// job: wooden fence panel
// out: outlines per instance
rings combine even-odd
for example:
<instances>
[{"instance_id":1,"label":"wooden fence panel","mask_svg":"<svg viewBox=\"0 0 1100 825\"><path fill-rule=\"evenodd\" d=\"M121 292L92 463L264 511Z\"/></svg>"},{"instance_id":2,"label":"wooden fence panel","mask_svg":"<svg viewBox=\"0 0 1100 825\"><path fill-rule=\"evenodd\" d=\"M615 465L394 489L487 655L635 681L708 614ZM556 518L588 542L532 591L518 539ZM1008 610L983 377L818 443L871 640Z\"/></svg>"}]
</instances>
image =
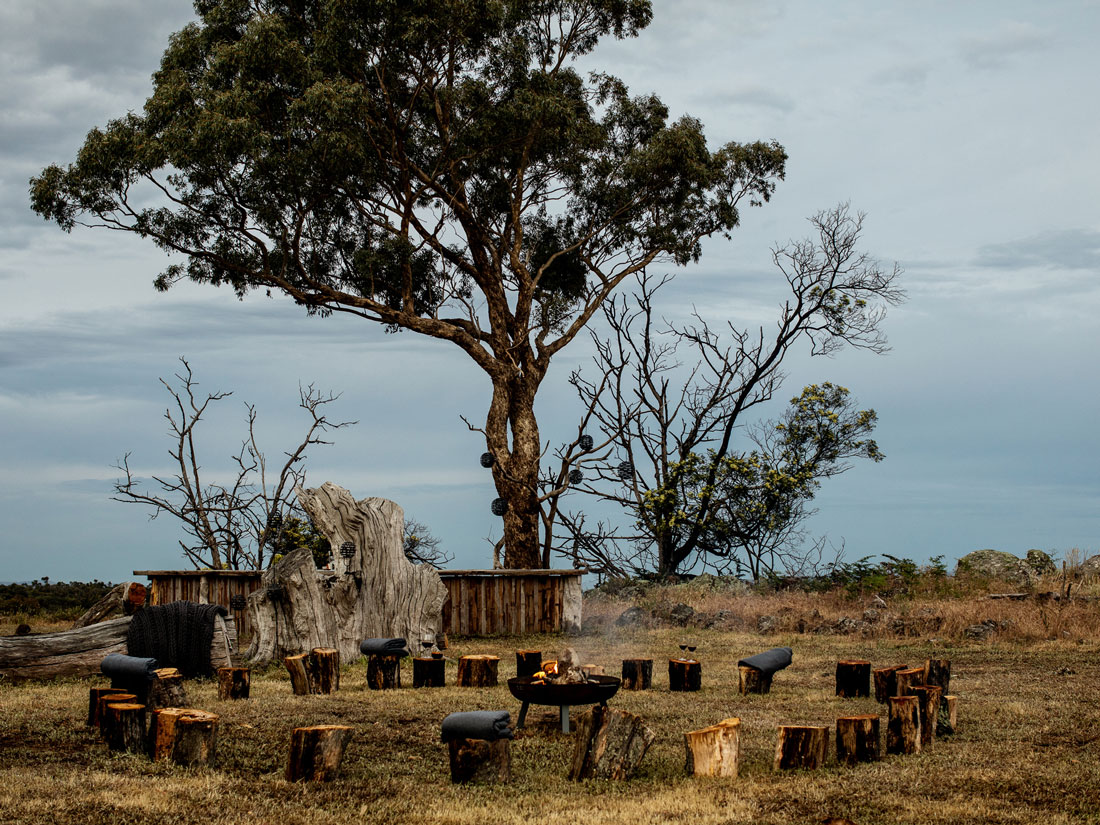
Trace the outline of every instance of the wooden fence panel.
<instances>
[{"instance_id":1,"label":"wooden fence panel","mask_svg":"<svg viewBox=\"0 0 1100 825\"><path fill-rule=\"evenodd\" d=\"M560 632L575 632L579 630L580 612L580 592L579 581L585 570L523 570L453 571L439 571L449 594L443 610L443 631L458 635L485 635Z\"/></svg>"}]
</instances>

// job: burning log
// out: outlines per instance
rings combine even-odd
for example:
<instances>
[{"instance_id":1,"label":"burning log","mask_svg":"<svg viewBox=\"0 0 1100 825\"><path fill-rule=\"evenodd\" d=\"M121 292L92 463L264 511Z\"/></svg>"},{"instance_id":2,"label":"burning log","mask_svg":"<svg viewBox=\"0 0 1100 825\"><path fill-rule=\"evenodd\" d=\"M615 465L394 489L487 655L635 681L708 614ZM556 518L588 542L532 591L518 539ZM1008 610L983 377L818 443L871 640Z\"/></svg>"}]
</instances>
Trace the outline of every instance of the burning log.
<instances>
[{"instance_id":1,"label":"burning log","mask_svg":"<svg viewBox=\"0 0 1100 825\"><path fill-rule=\"evenodd\" d=\"M445 687L445 662L443 658L427 658L413 658L413 688L428 687Z\"/></svg>"},{"instance_id":2,"label":"burning log","mask_svg":"<svg viewBox=\"0 0 1100 825\"><path fill-rule=\"evenodd\" d=\"M465 687L495 687L498 683L498 673L499 657L494 655L481 654L461 656L459 660L455 685Z\"/></svg>"},{"instance_id":3,"label":"burning log","mask_svg":"<svg viewBox=\"0 0 1100 825\"><path fill-rule=\"evenodd\" d=\"M516 652L516 663L517 676L521 677L533 675L541 670L542 652L538 650L520 650Z\"/></svg>"},{"instance_id":4,"label":"burning log","mask_svg":"<svg viewBox=\"0 0 1100 825\"><path fill-rule=\"evenodd\" d=\"M351 738L353 730L350 726L336 725L318 725L309 727L295 728L292 733L286 778L290 783L303 780L312 781L329 781L334 779L339 770L346 747Z\"/></svg>"},{"instance_id":5,"label":"burning log","mask_svg":"<svg viewBox=\"0 0 1100 825\"><path fill-rule=\"evenodd\" d=\"M250 694L250 669L246 667L228 667L217 669L218 683L218 698L222 700L231 700L248 699Z\"/></svg>"},{"instance_id":6,"label":"burning log","mask_svg":"<svg viewBox=\"0 0 1100 825\"><path fill-rule=\"evenodd\" d=\"M866 697L870 695L871 662L862 660L844 660L836 662L835 693L837 697L848 698Z\"/></svg>"},{"instance_id":7,"label":"burning log","mask_svg":"<svg viewBox=\"0 0 1100 825\"><path fill-rule=\"evenodd\" d=\"M685 733L686 763L686 770L689 775L737 777L740 757L739 736L741 723L739 718L728 718L712 726L691 732Z\"/></svg>"},{"instance_id":8,"label":"burning log","mask_svg":"<svg viewBox=\"0 0 1100 825\"><path fill-rule=\"evenodd\" d=\"M877 761L880 757L880 721L877 714L870 714L838 718L836 724L836 750L838 763L849 766L861 762Z\"/></svg>"},{"instance_id":9,"label":"burning log","mask_svg":"<svg viewBox=\"0 0 1100 825\"><path fill-rule=\"evenodd\" d=\"M888 667L875 669L873 673L876 701L884 705L889 697L899 695L897 688L897 672L908 669L908 665L897 665Z\"/></svg>"},{"instance_id":10,"label":"burning log","mask_svg":"<svg viewBox=\"0 0 1100 825\"><path fill-rule=\"evenodd\" d=\"M669 685L670 691L685 692L698 691L701 687L701 664L698 660L669 659Z\"/></svg>"},{"instance_id":11,"label":"burning log","mask_svg":"<svg viewBox=\"0 0 1100 825\"><path fill-rule=\"evenodd\" d=\"M887 754L908 754L919 753L921 749L921 736L920 701L916 696L891 696L887 702L889 710L886 749Z\"/></svg>"},{"instance_id":12,"label":"burning log","mask_svg":"<svg viewBox=\"0 0 1100 825\"><path fill-rule=\"evenodd\" d=\"M569 778L574 781L591 778L623 780L633 776L656 734L645 725L643 719L637 715L597 705L581 716L576 735L576 740Z\"/></svg>"},{"instance_id":13,"label":"burning log","mask_svg":"<svg viewBox=\"0 0 1100 825\"><path fill-rule=\"evenodd\" d=\"M910 694L917 697L919 701L919 706L921 729L921 742L922 748L929 747L935 735L942 695L942 689L936 685L915 685L910 687Z\"/></svg>"},{"instance_id":14,"label":"burning log","mask_svg":"<svg viewBox=\"0 0 1100 825\"><path fill-rule=\"evenodd\" d=\"M778 735L773 764L774 771L799 768L814 769L824 766L828 747L829 728L825 726L803 726L781 725L778 729Z\"/></svg>"},{"instance_id":15,"label":"burning log","mask_svg":"<svg viewBox=\"0 0 1100 825\"><path fill-rule=\"evenodd\" d=\"M626 690L647 690L651 687L653 659L623 659L622 664L622 688Z\"/></svg>"}]
</instances>

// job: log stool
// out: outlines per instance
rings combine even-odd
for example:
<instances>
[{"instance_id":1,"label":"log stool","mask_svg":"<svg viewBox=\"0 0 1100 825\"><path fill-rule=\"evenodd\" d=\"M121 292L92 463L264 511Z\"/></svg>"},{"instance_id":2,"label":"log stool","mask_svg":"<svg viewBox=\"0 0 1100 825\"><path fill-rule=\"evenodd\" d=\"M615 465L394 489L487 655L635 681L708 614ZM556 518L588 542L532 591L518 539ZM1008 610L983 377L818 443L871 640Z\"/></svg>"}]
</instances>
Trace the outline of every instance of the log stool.
<instances>
[{"instance_id":1,"label":"log stool","mask_svg":"<svg viewBox=\"0 0 1100 825\"><path fill-rule=\"evenodd\" d=\"M112 751L135 752L144 752L146 743L145 730L146 705L142 702L131 701L127 702L108 702L101 720L101 729L108 746Z\"/></svg>"},{"instance_id":2,"label":"log stool","mask_svg":"<svg viewBox=\"0 0 1100 825\"><path fill-rule=\"evenodd\" d=\"M921 727L919 701L917 696L895 696L888 698L887 705L889 710L886 749L887 754L908 754L919 753L921 749Z\"/></svg>"},{"instance_id":3,"label":"log stool","mask_svg":"<svg viewBox=\"0 0 1100 825\"><path fill-rule=\"evenodd\" d=\"M764 672L754 667L746 665L738 665L739 684L738 688L741 695L756 694L766 694L770 692L772 680L772 674Z\"/></svg>"},{"instance_id":4,"label":"log stool","mask_svg":"<svg viewBox=\"0 0 1100 825\"><path fill-rule=\"evenodd\" d=\"M154 677L149 686L146 704L148 709L152 710L159 707L181 707L189 704L183 680L183 676L176 667L154 669Z\"/></svg>"},{"instance_id":5,"label":"log stool","mask_svg":"<svg viewBox=\"0 0 1100 825\"><path fill-rule=\"evenodd\" d=\"M871 662L862 660L843 660L837 662L835 681L835 696L843 698L869 697L870 693Z\"/></svg>"},{"instance_id":6,"label":"log stool","mask_svg":"<svg viewBox=\"0 0 1100 825\"><path fill-rule=\"evenodd\" d=\"M954 734L957 727L957 701L958 697L954 695L947 695L942 697L937 722L936 734L940 736Z\"/></svg>"},{"instance_id":7,"label":"log stool","mask_svg":"<svg viewBox=\"0 0 1100 825\"><path fill-rule=\"evenodd\" d=\"M836 720L836 744L837 760L839 764L850 766L860 762L877 761L880 757L880 721L877 714L869 714L845 717L841 717Z\"/></svg>"},{"instance_id":8,"label":"log stool","mask_svg":"<svg viewBox=\"0 0 1100 825\"><path fill-rule=\"evenodd\" d=\"M510 714L506 711L474 711L452 713L442 721L441 740L447 743L452 783L482 782L487 783L505 783L510 781L510 741L513 735L510 725Z\"/></svg>"},{"instance_id":9,"label":"log stool","mask_svg":"<svg viewBox=\"0 0 1100 825\"><path fill-rule=\"evenodd\" d=\"M736 778L738 774L740 755L739 737L741 723L739 718L727 718L714 725L698 730L685 733L686 763L686 770L689 775L704 776L722 776Z\"/></svg>"},{"instance_id":10,"label":"log stool","mask_svg":"<svg viewBox=\"0 0 1100 825\"><path fill-rule=\"evenodd\" d=\"M651 687L653 659L623 659L622 663L621 680L621 689L628 690L647 690Z\"/></svg>"},{"instance_id":11,"label":"log stool","mask_svg":"<svg viewBox=\"0 0 1100 825\"><path fill-rule=\"evenodd\" d=\"M897 670L896 675L897 680L895 696L903 696L910 695L910 687L914 685L923 684L924 670L922 667Z\"/></svg>"},{"instance_id":12,"label":"log stool","mask_svg":"<svg viewBox=\"0 0 1100 825\"><path fill-rule=\"evenodd\" d=\"M592 778L622 780L631 778L637 770L642 759L655 738L655 734L644 722L643 718L635 714L610 708L605 705L597 705L581 716L576 733L573 757L568 778L573 781Z\"/></svg>"},{"instance_id":13,"label":"log stool","mask_svg":"<svg viewBox=\"0 0 1100 825\"><path fill-rule=\"evenodd\" d=\"M924 671L922 683L928 685L935 685L941 688L944 695L949 693L951 670L951 661L946 659L927 659L924 665Z\"/></svg>"},{"instance_id":14,"label":"log stool","mask_svg":"<svg viewBox=\"0 0 1100 825\"><path fill-rule=\"evenodd\" d=\"M112 652L103 658L100 665L101 672L111 680L111 686L136 695L139 701L146 701L150 683L154 680L157 660L149 657L136 657Z\"/></svg>"},{"instance_id":15,"label":"log stool","mask_svg":"<svg viewBox=\"0 0 1100 825\"><path fill-rule=\"evenodd\" d=\"M250 669L246 667L224 667L217 670L218 682L218 698L222 700L235 700L248 699L250 694Z\"/></svg>"},{"instance_id":16,"label":"log stool","mask_svg":"<svg viewBox=\"0 0 1100 825\"><path fill-rule=\"evenodd\" d=\"M918 698L921 728L921 745L923 749L930 745L935 735L939 714L939 709L942 697L942 689L936 685L912 685L910 689L910 694Z\"/></svg>"},{"instance_id":17,"label":"log stool","mask_svg":"<svg viewBox=\"0 0 1100 825\"><path fill-rule=\"evenodd\" d=\"M698 660L670 659L668 667L669 671L669 690L677 692L688 692L701 690L701 664Z\"/></svg>"},{"instance_id":18,"label":"log stool","mask_svg":"<svg viewBox=\"0 0 1100 825\"><path fill-rule=\"evenodd\" d=\"M739 690L742 695L752 693L767 694L770 690L774 673L789 666L792 661L792 650L788 647L779 647L742 659L738 661L739 685Z\"/></svg>"},{"instance_id":19,"label":"log stool","mask_svg":"<svg viewBox=\"0 0 1100 825\"><path fill-rule=\"evenodd\" d=\"M498 683L498 672L499 656L483 654L461 656L459 660L456 681L456 686L467 687L495 687Z\"/></svg>"},{"instance_id":20,"label":"log stool","mask_svg":"<svg viewBox=\"0 0 1100 825\"><path fill-rule=\"evenodd\" d=\"M422 657L413 659L413 688L428 687L445 687L445 660L441 657Z\"/></svg>"},{"instance_id":21,"label":"log stool","mask_svg":"<svg viewBox=\"0 0 1100 825\"><path fill-rule=\"evenodd\" d=\"M805 726L781 725L778 729L777 741L773 763L773 770L781 770L801 768L814 769L824 766L828 747L829 728L825 726Z\"/></svg>"},{"instance_id":22,"label":"log stool","mask_svg":"<svg viewBox=\"0 0 1100 825\"><path fill-rule=\"evenodd\" d=\"M94 716L95 720L95 724L99 727L101 736L106 737L107 731L104 726L108 705L113 702L117 703L124 702L137 702L138 698L134 693L117 692L115 693L108 693L99 695L97 699L97 706Z\"/></svg>"},{"instance_id":23,"label":"log stool","mask_svg":"<svg viewBox=\"0 0 1100 825\"><path fill-rule=\"evenodd\" d=\"M99 727L100 709L99 699L104 696L111 695L125 694L135 698L133 694L130 694L119 688L114 688L92 687L89 691L88 715L86 725L92 727Z\"/></svg>"},{"instance_id":24,"label":"log stool","mask_svg":"<svg viewBox=\"0 0 1100 825\"><path fill-rule=\"evenodd\" d=\"M313 648L311 652L284 657L284 663L290 675L294 695L321 694L329 694L339 689L340 665L339 650L331 648Z\"/></svg>"},{"instance_id":25,"label":"log stool","mask_svg":"<svg viewBox=\"0 0 1100 825\"><path fill-rule=\"evenodd\" d=\"M516 653L516 673L517 677L531 676L542 670L542 652L539 650L518 650Z\"/></svg>"},{"instance_id":26,"label":"log stool","mask_svg":"<svg viewBox=\"0 0 1100 825\"><path fill-rule=\"evenodd\" d=\"M874 684L876 701L882 704L887 703L888 697L900 695L897 689L897 672L908 669L908 665L896 665L877 669L872 672Z\"/></svg>"},{"instance_id":27,"label":"log stool","mask_svg":"<svg viewBox=\"0 0 1100 825\"><path fill-rule=\"evenodd\" d=\"M219 718L217 714L190 708L162 708L154 711L150 723L148 739L149 755L155 761L171 761L181 766L202 765L208 766L213 763L216 751L217 730Z\"/></svg>"},{"instance_id":28,"label":"log stool","mask_svg":"<svg viewBox=\"0 0 1100 825\"><path fill-rule=\"evenodd\" d=\"M360 652L367 657L367 686L373 690L400 688L400 659L409 655L406 638L371 638L360 641Z\"/></svg>"},{"instance_id":29,"label":"log stool","mask_svg":"<svg viewBox=\"0 0 1100 825\"><path fill-rule=\"evenodd\" d=\"M293 729L292 733L286 778L288 782L305 781L329 781L334 779L339 770L345 749L352 736L353 729L349 726L337 725L318 725Z\"/></svg>"}]
</instances>

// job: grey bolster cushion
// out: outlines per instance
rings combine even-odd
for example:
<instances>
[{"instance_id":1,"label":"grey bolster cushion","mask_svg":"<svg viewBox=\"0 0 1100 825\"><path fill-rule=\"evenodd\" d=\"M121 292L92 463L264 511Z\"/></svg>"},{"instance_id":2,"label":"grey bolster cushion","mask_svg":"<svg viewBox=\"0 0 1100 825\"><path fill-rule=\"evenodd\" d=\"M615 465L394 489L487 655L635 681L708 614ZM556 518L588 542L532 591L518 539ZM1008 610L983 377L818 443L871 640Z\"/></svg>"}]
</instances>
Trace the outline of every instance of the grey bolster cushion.
<instances>
[{"instance_id":1,"label":"grey bolster cushion","mask_svg":"<svg viewBox=\"0 0 1100 825\"><path fill-rule=\"evenodd\" d=\"M363 655L389 655L404 656L408 655L406 638L369 638L361 641L360 646L360 650Z\"/></svg>"},{"instance_id":2,"label":"grey bolster cushion","mask_svg":"<svg viewBox=\"0 0 1100 825\"><path fill-rule=\"evenodd\" d=\"M157 660L153 658L137 657L114 653L106 656L101 663L101 672L113 680L124 682L152 681L155 677L154 671L157 667Z\"/></svg>"},{"instance_id":3,"label":"grey bolster cushion","mask_svg":"<svg viewBox=\"0 0 1100 825\"><path fill-rule=\"evenodd\" d=\"M751 667L769 675L790 665L792 661L792 649L788 647L779 647L739 660L738 665Z\"/></svg>"},{"instance_id":4,"label":"grey bolster cushion","mask_svg":"<svg viewBox=\"0 0 1100 825\"><path fill-rule=\"evenodd\" d=\"M452 713L442 721L442 741L447 742L459 738L488 740L511 739L513 734L510 724L510 715L508 711L471 711Z\"/></svg>"}]
</instances>

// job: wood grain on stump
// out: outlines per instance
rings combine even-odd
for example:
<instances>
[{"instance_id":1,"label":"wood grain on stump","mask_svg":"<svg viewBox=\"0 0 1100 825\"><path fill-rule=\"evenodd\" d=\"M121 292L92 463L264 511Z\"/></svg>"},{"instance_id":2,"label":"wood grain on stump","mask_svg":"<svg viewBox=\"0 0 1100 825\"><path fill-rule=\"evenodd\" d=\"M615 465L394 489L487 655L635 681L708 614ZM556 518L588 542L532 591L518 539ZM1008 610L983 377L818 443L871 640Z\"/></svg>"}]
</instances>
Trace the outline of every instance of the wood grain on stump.
<instances>
[{"instance_id":1,"label":"wood grain on stump","mask_svg":"<svg viewBox=\"0 0 1100 825\"><path fill-rule=\"evenodd\" d=\"M144 753L146 728L145 723L146 705L138 702L111 702L106 705L105 713L101 720L101 726L108 746L112 751Z\"/></svg>"},{"instance_id":2,"label":"wood grain on stump","mask_svg":"<svg viewBox=\"0 0 1100 825\"><path fill-rule=\"evenodd\" d=\"M106 735L104 728L104 720L107 710L107 705L113 702L136 702L138 699L137 695L129 692L117 692L113 693L101 694L97 699L97 709L95 713L95 718L100 729L101 735Z\"/></svg>"},{"instance_id":3,"label":"wood grain on stump","mask_svg":"<svg viewBox=\"0 0 1100 825\"><path fill-rule=\"evenodd\" d=\"M908 669L907 665L890 666L873 670L873 677L876 701L882 704L886 703L888 698L899 694L897 688L897 672Z\"/></svg>"},{"instance_id":4,"label":"wood grain on stump","mask_svg":"<svg viewBox=\"0 0 1100 825\"><path fill-rule=\"evenodd\" d=\"M174 763L183 766L209 766L213 764L216 753L217 731L219 718L217 714L196 710L192 710L176 719L171 759Z\"/></svg>"},{"instance_id":5,"label":"wood grain on stump","mask_svg":"<svg viewBox=\"0 0 1100 825\"><path fill-rule=\"evenodd\" d=\"M936 685L912 685L910 689L910 694L917 697L919 702L921 729L921 742L922 748L928 747L934 738L938 719L942 695L942 689Z\"/></svg>"},{"instance_id":6,"label":"wood grain on stump","mask_svg":"<svg viewBox=\"0 0 1100 825\"><path fill-rule=\"evenodd\" d=\"M287 656L283 660L291 679L292 689L295 695L319 694L329 694L339 689L340 661L339 651L334 648L314 648L310 652Z\"/></svg>"},{"instance_id":7,"label":"wood grain on stump","mask_svg":"<svg viewBox=\"0 0 1100 825\"><path fill-rule=\"evenodd\" d=\"M889 713L886 743L886 753L891 754L907 754L920 753L921 747L920 700L915 696L894 696L888 698L887 704Z\"/></svg>"},{"instance_id":8,"label":"wood grain on stump","mask_svg":"<svg viewBox=\"0 0 1100 825\"><path fill-rule=\"evenodd\" d=\"M292 732L286 777L288 782L305 781L330 781L337 775L347 745L351 738L353 730L350 726L336 725L319 725L297 728Z\"/></svg>"},{"instance_id":9,"label":"wood grain on stump","mask_svg":"<svg viewBox=\"0 0 1100 825\"><path fill-rule=\"evenodd\" d=\"M134 696L119 688L112 688L94 687L89 689L88 715L86 725L91 726L98 727L99 723L99 715L101 707L98 700L103 696L125 694L129 696Z\"/></svg>"},{"instance_id":10,"label":"wood grain on stump","mask_svg":"<svg viewBox=\"0 0 1100 825\"><path fill-rule=\"evenodd\" d=\"M954 695L942 696L937 724L936 734L941 736L954 734L957 726L957 701L958 697Z\"/></svg>"},{"instance_id":11,"label":"wood grain on stump","mask_svg":"<svg viewBox=\"0 0 1100 825\"><path fill-rule=\"evenodd\" d=\"M250 669L246 667L227 667L218 669L217 673L218 679L218 699L223 700L241 700L248 699L250 695Z\"/></svg>"},{"instance_id":12,"label":"wood grain on stump","mask_svg":"<svg viewBox=\"0 0 1100 825\"><path fill-rule=\"evenodd\" d=\"M669 659L669 691L685 692L698 691L701 687L701 663L695 660Z\"/></svg>"},{"instance_id":13,"label":"wood grain on stump","mask_svg":"<svg viewBox=\"0 0 1100 825\"><path fill-rule=\"evenodd\" d=\"M160 668L154 671L155 676L149 687L146 703L149 710L161 707L181 707L189 704L182 674L177 668Z\"/></svg>"},{"instance_id":14,"label":"wood grain on stump","mask_svg":"<svg viewBox=\"0 0 1100 825\"><path fill-rule=\"evenodd\" d=\"M495 687L498 683L498 672L499 656L483 654L460 656L455 684L462 687Z\"/></svg>"},{"instance_id":15,"label":"wood grain on stump","mask_svg":"<svg viewBox=\"0 0 1100 825\"><path fill-rule=\"evenodd\" d=\"M737 777L740 757L740 731L741 723L739 718L727 718L714 725L684 734L686 753L686 770L689 775Z\"/></svg>"},{"instance_id":16,"label":"wood grain on stump","mask_svg":"<svg viewBox=\"0 0 1100 825\"><path fill-rule=\"evenodd\" d=\"M428 687L445 687L445 661L441 658L437 658L413 658L413 688Z\"/></svg>"},{"instance_id":17,"label":"wood grain on stump","mask_svg":"<svg viewBox=\"0 0 1100 825\"><path fill-rule=\"evenodd\" d=\"M928 685L935 685L941 688L944 695L949 694L951 671L951 661L946 659L927 659L924 665L924 671L922 683Z\"/></svg>"},{"instance_id":18,"label":"wood grain on stump","mask_svg":"<svg viewBox=\"0 0 1100 825\"><path fill-rule=\"evenodd\" d=\"M453 783L507 783L511 779L510 739L488 740L458 738L448 741L448 749L451 779Z\"/></svg>"},{"instance_id":19,"label":"wood grain on stump","mask_svg":"<svg viewBox=\"0 0 1100 825\"><path fill-rule=\"evenodd\" d=\"M773 770L800 769L817 769L825 764L828 746L829 728L825 726L805 726L781 725L778 729L777 742L773 762Z\"/></svg>"},{"instance_id":20,"label":"wood grain on stump","mask_svg":"<svg viewBox=\"0 0 1100 825\"><path fill-rule=\"evenodd\" d=\"M621 680L621 690L648 690L651 686L652 681L653 659L624 659L622 663Z\"/></svg>"},{"instance_id":21,"label":"wood grain on stump","mask_svg":"<svg viewBox=\"0 0 1100 825\"><path fill-rule=\"evenodd\" d=\"M770 692L772 681L772 674L760 670L754 667L746 665L738 665L738 672L739 683L738 687L740 695L757 694L766 694Z\"/></svg>"},{"instance_id":22,"label":"wood grain on stump","mask_svg":"<svg viewBox=\"0 0 1100 825\"><path fill-rule=\"evenodd\" d=\"M517 677L531 676L541 670L542 654L541 650L518 650L516 653L516 673Z\"/></svg>"},{"instance_id":23,"label":"wood grain on stump","mask_svg":"<svg viewBox=\"0 0 1100 825\"><path fill-rule=\"evenodd\" d=\"M573 757L568 777L574 781L589 778L623 780L632 777L656 735L646 725L640 716L598 704L581 716L577 727Z\"/></svg>"},{"instance_id":24,"label":"wood grain on stump","mask_svg":"<svg viewBox=\"0 0 1100 825\"><path fill-rule=\"evenodd\" d=\"M844 765L853 765L860 762L876 761L881 757L880 742L880 721L877 714L869 714L837 718L836 725L836 750L838 763Z\"/></svg>"},{"instance_id":25,"label":"wood grain on stump","mask_svg":"<svg viewBox=\"0 0 1100 825\"><path fill-rule=\"evenodd\" d=\"M400 672L400 656L384 654L372 654L367 657L367 669L366 678L368 687L373 690L395 689L401 687Z\"/></svg>"},{"instance_id":26,"label":"wood grain on stump","mask_svg":"<svg viewBox=\"0 0 1100 825\"><path fill-rule=\"evenodd\" d=\"M922 683L924 675L924 671L923 667L898 670L896 676L897 677L896 692L896 696L905 696L910 695L910 690L911 686Z\"/></svg>"},{"instance_id":27,"label":"wood grain on stump","mask_svg":"<svg viewBox=\"0 0 1100 825\"><path fill-rule=\"evenodd\" d=\"M842 698L851 698L866 697L870 696L871 670L871 662L862 660L843 660L837 662L835 677L835 695Z\"/></svg>"}]
</instances>

